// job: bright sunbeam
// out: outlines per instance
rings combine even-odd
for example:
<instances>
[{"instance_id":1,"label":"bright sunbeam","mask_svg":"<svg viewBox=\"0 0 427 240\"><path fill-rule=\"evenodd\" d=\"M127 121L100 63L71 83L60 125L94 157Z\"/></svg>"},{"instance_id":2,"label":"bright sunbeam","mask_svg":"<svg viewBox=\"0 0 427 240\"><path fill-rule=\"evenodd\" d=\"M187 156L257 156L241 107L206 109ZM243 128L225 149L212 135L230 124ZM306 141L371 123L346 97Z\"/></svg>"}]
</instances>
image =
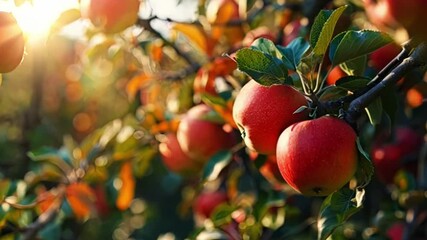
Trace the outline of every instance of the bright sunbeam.
<instances>
[{"instance_id":1,"label":"bright sunbeam","mask_svg":"<svg viewBox=\"0 0 427 240\"><path fill-rule=\"evenodd\" d=\"M45 36L48 32L50 28L55 21L60 15L64 11L71 8L76 8L78 5L77 0L33 0L32 3L26 2L18 7L15 7L12 11L23 31L29 38L41 38Z\"/></svg>"}]
</instances>

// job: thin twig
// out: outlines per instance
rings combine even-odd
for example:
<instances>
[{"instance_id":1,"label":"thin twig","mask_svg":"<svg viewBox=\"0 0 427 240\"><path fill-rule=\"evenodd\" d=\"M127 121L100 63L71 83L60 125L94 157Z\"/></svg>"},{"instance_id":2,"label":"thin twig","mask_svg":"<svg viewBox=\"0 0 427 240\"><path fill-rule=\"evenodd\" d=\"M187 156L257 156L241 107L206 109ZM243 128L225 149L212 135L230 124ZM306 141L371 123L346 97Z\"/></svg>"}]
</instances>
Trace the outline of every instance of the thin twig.
<instances>
[{"instance_id":1,"label":"thin twig","mask_svg":"<svg viewBox=\"0 0 427 240\"><path fill-rule=\"evenodd\" d=\"M153 18L145 19L138 19L137 24L153 34L157 37L161 39L165 44L173 48L176 53L190 65L194 66L194 68L199 68L200 66L197 62L193 60L189 54L167 39L159 32L151 26L151 21L155 19L157 19L157 17L151 17Z\"/></svg>"}]
</instances>

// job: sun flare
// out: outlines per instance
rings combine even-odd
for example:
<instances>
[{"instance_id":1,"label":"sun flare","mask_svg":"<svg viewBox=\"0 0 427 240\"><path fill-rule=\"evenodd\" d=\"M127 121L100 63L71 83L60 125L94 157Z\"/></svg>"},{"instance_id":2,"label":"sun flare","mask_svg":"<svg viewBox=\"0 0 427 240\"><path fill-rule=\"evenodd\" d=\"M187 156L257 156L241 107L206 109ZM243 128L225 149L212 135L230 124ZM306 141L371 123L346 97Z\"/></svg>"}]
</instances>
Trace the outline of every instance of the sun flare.
<instances>
[{"instance_id":1,"label":"sun flare","mask_svg":"<svg viewBox=\"0 0 427 240\"><path fill-rule=\"evenodd\" d=\"M78 7L78 3L77 0L32 0L32 3L26 2L19 6L13 8L12 12L16 18L24 33L30 38L39 38L45 36L48 32L50 28L55 21L60 15L64 11L68 9Z\"/></svg>"}]
</instances>

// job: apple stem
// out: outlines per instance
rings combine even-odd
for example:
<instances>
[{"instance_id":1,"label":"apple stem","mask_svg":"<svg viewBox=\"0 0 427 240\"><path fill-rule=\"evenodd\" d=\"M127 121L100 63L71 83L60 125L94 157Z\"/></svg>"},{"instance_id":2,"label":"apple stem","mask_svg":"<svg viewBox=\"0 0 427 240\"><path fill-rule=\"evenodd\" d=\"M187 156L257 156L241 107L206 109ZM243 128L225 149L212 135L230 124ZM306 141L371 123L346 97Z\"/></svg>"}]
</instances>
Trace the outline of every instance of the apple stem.
<instances>
[{"instance_id":1,"label":"apple stem","mask_svg":"<svg viewBox=\"0 0 427 240\"><path fill-rule=\"evenodd\" d=\"M349 107L347 111L344 115L344 119L354 128L356 129L356 122L359 117L364 109L371 103L389 86L396 83L399 80L407 73L412 70L421 66L425 65L427 60L427 43L421 43L415 48L413 52L396 66L394 66L393 60L385 69L389 68L394 67L391 71L387 72L386 70L383 71L388 73L383 77L379 74L378 79L374 79L371 84L373 84L373 87L369 87L369 89L361 95L351 101ZM402 51L406 53L406 50Z\"/></svg>"}]
</instances>

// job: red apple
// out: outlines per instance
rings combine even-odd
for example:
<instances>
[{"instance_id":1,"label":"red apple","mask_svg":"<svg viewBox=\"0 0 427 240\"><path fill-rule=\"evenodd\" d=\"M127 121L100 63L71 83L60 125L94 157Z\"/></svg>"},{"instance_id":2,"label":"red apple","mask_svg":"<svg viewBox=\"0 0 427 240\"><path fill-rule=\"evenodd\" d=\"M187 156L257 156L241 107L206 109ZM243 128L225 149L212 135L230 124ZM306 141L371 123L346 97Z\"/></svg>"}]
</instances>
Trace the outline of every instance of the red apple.
<instances>
[{"instance_id":1,"label":"red apple","mask_svg":"<svg viewBox=\"0 0 427 240\"><path fill-rule=\"evenodd\" d=\"M364 0L365 8L367 16L372 23L381 30L385 31L388 28L395 29L401 26L405 28L411 38L423 41L427 40L427 33L424 28L423 24L427 23L427 14L425 14L427 7L427 0L413 0L409 1L405 0Z\"/></svg>"},{"instance_id":2,"label":"red apple","mask_svg":"<svg viewBox=\"0 0 427 240\"><path fill-rule=\"evenodd\" d=\"M327 77L326 81L328 85L333 85L337 82L336 81L345 76L347 76L347 75L339 66L335 66L330 72Z\"/></svg>"},{"instance_id":3,"label":"red apple","mask_svg":"<svg viewBox=\"0 0 427 240\"><path fill-rule=\"evenodd\" d=\"M228 197L225 191L216 191L212 192L203 192L199 194L196 198L194 202L193 209L196 214L205 218L209 218L212 214L217 206L228 201Z\"/></svg>"},{"instance_id":4,"label":"red apple","mask_svg":"<svg viewBox=\"0 0 427 240\"><path fill-rule=\"evenodd\" d=\"M419 151L424 141L423 135L418 132L415 130L409 127L405 127L401 126L396 128L396 142L400 149L403 155L406 155L415 153Z\"/></svg>"},{"instance_id":5,"label":"red apple","mask_svg":"<svg viewBox=\"0 0 427 240\"><path fill-rule=\"evenodd\" d=\"M206 162L215 154L219 151L231 148L235 144L234 133L224 131L222 124L210 120L209 118L213 111L211 108L204 104L199 104L190 109L180 123L177 132L177 137L183 151L192 158L202 162Z\"/></svg>"},{"instance_id":6,"label":"red apple","mask_svg":"<svg viewBox=\"0 0 427 240\"><path fill-rule=\"evenodd\" d=\"M286 128L280 136L277 146L277 162L282 175L286 182L293 188L304 195L311 196L325 196L330 194L344 186L353 176L357 167L356 133L345 121L331 116L325 116L312 120L308 120L296 123Z\"/></svg>"},{"instance_id":7,"label":"red apple","mask_svg":"<svg viewBox=\"0 0 427 240\"><path fill-rule=\"evenodd\" d=\"M248 148L255 151L268 155L275 154L277 142L280 134L285 128L294 123L308 118L308 109L298 113L293 113L299 108L303 106L307 106L307 101L302 93L292 87L287 85L281 85L263 86L252 79L241 89L236 98L233 108L233 117L237 125Z\"/></svg>"},{"instance_id":8,"label":"red apple","mask_svg":"<svg viewBox=\"0 0 427 240\"><path fill-rule=\"evenodd\" d=\"M404 235L405 228L405 224L402 222L396 222L389 227L386 232L387 237L391 240L402 240Z\"/></svg>"},{"instance_id":9,"label":"red apple","mask_svg":"<svg viewBox=\"0 0 427 240\"><path fill-rule=\"evenodd\" d=\"M303 26L300 19L296 19L298 20L295 20L286 25L283 30L283 39L282 44L283 46L287 46L290 43L295 39L301 35L301 30Z\"/></svg>"},{"instance_id":10,"label":"red apple","mask_svg":"<svg viewBox=\"0 0 427 240\"><path fill-rule=\"evenodd\" d=\"M17 22L15 18L11 13L7 12L0 12L0 68L0 73L5 73L13 71L21 62L23 58L24 53L25 43L22 31Z\"/></svg>"},{"instance_id":11,"label":"red apple","mask_svg":"<svg viewBox=\"0 0 427 240\"><path fill-rule=\"evenodd\" d=\"M391 28L397 28L399 24L397 22L395 18L391 15L390 11L390 7L389 0L364 0L364 5L366 14L371 23L375 25L379 30L385 31Z\"/></svg>"},{"instance_id":12,"label":"red apple","mask_svg":"<svg viewBox=\"0 0 427 240\"><path fill-rule=\"evenodd\" d=\"M383 146L375 147L372 152L372 160L374 164L375 170L377 176L380 181L386 184L390 184L394 182L394 178L396 174L399 170L401 166L400 160L402 156L402 154L398 146L392 144L384 145Z\"/></svg>"},{"instance_id":13,"label":"red apple","mask_svg":"<svg viewBox=\"0 0 427 240\"><path fill-rule=\"evenodd\" d=\"M159 145L159 151L163 162L166 168L171 171L179 174L188 175L199 171L202 167L200 163L194 159L188 156L182 149L178 141L176 134L172 133L168 133Z\"/></svg>"},{"instance_id":14,"label":"red apple","mask_svg":"<svg viewBox=\"0 0 427 240\"><path fill-rule=\"evenodd\" d=\"M382 70L382 69L398 55L401 50L401 47L394 43L390 43L385 46L378 49L370 54L370 63L373 68L378 71Z\"/></svg>"},{"instance_id":15,"label":"red apple","mask_svg":"<svg viewBox=\"0 0 427 240\"><path fill-rule=\"evenodd\" d=\"M88 18L93 24L95 26L99 28L106 33L117 33L122 31L127 28L136 23L138 16L140 1L138 0L81 0L80 5L81 13L83 18Z\"/></svg>"},{"instance_id":16,"label":"red apple","mask_svg":"<svg viewBox=\"0 0 427 240\"><path fill-rule=\"evenodd\" d=\"M405 0L387 0L389 7L390 14L407 30L410 37L419 40L427 40L427 33L425 30L425 24L427 21L427 13L426 15L427 7L427 0L413 0L409 1Z\"/></svg>"},{"instance_id":17,"label":"red apple","mask_svg":"<svg viewBox=\"0 0 427 240\"><path fill-rule=\"evenodd\" d=\"M107 196L105 190L105 186L101 185L97 185L94 189L95 199L95 204L98 215L102 216L103 217L107 216L110 212L110 208L107 200Z\"/></svg>"}]
</instances>

